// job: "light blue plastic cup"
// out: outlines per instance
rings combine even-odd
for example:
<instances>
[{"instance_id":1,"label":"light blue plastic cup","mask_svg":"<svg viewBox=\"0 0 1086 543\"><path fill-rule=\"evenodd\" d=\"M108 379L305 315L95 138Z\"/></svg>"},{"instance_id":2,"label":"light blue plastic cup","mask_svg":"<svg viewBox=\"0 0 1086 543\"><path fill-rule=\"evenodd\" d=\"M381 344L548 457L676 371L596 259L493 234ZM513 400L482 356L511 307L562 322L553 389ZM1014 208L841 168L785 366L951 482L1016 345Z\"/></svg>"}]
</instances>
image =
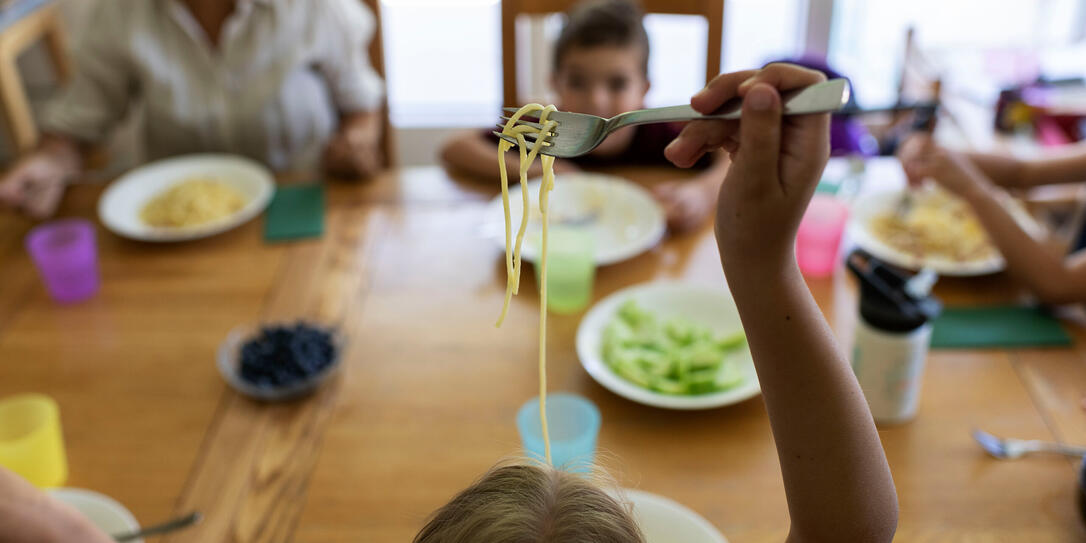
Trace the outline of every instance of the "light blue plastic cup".
<instances>
[{"instance_id":1,"label":"light blue plastic cup","mask_svg":"<svg viewBox=\"0 0 1086 543\"><path fill-rule=\"evenodd\" d=\"M546 404L551 447L552 464L556 467L572 472L588 472L592 469L598 433L601 425L601 415L596 406L590 401L580 396L567 393L548 394ZM527 455L540 461L545 461L543 438L540 417L539 400L537 396L522 406L517 413L517 426L522 442L523 447Z\"/></svg>"}]
</instances>

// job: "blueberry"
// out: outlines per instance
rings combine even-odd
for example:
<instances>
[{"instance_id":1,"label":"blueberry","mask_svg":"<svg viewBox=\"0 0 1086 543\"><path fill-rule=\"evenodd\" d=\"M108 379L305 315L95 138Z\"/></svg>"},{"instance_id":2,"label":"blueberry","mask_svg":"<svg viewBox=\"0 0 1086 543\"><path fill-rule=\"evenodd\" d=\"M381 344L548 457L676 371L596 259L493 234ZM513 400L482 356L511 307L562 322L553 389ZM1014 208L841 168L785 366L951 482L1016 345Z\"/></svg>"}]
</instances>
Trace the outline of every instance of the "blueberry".
<instances>
[{"instance_id":1,"label":"blueberry","mask_svg":"<svg viewBox=\"0 0 1086 543\"><path fill-rule=\"evenodd\" d=\"M286 386L312 376L329 366L337 354L331 332L298 321L291 325L273 325L263 327L258 335L244 344L240 351L241 364L239 373L243 379L259 386Z\"/></svg>"}]
</instances>

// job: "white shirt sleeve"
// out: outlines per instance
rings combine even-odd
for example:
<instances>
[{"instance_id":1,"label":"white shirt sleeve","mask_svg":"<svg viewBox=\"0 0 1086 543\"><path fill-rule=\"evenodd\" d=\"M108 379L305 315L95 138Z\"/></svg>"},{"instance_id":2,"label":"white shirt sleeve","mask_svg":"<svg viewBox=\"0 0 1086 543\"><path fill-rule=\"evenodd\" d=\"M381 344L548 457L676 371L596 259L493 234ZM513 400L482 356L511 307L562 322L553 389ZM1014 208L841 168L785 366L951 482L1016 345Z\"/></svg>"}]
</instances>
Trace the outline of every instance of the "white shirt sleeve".
<instances>
[{"instance_id":1,"label":"white shirt sleeve","mask_svg":"<svg viewBox=\"0 0 1086 543\"><path fill-rule=\"evenodd\" d=\"M370 63L368 47L375 33L376 25L375 17L361 0L326 0L314 4L324 6L315 22L318 26L315 31L320 40L318 68L327 81L334 104L340 113L376 110L382 105L384 97L384 83Z\"/></svg>"},{"instance_id":2,"label":"white shirt sleeve","mask_svg":"<svg viewBox=\"0 0 1086 543\"><path fill-rule=\"evenodd\" d=\"M123 118L133 97L136 85L126 44L129 40L127 18L123 10L119 8L130 4L113 0L99 0L93 8L85 29L74 50L74 76L67 86L46 104L39 122L44 132L70 136L87 143L97 143L103 141L117 122Z\"/></svg>"}]
</instances>

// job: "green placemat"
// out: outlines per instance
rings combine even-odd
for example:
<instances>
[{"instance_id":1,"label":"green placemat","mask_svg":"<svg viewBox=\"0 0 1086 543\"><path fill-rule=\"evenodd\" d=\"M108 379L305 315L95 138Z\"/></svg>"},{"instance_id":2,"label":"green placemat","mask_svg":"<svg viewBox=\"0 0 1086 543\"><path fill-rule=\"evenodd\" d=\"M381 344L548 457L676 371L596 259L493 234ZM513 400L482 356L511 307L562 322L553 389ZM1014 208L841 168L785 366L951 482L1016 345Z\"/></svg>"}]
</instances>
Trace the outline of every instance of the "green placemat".
<instances>
[{"instance_id":1,"label":"green placemat","mask_svg":"<svg viewBox=\"0 0 1086 543\"><path fill-rule=\"evenodd\" d=\"M1047 346L1066 346L1071 344L1071 338L1064 330L1057 319L1040 309L1034 307L1012 306L989 306L985 307L970 307L948 308L935 320L931 348L1005 348Z\"/></svg>"},{"instance_id":2,"label":"green placemat","mask_svg":"<svg viewBox=\"0 0 1086 543\"><path fill-rule=\"evenodd\" d=\"M279 241L318 237L323 233L325 201L323 184L279 187L276 192L267 210L265 218L265 240L270 241Z\"/></svg>"}]
</instances>

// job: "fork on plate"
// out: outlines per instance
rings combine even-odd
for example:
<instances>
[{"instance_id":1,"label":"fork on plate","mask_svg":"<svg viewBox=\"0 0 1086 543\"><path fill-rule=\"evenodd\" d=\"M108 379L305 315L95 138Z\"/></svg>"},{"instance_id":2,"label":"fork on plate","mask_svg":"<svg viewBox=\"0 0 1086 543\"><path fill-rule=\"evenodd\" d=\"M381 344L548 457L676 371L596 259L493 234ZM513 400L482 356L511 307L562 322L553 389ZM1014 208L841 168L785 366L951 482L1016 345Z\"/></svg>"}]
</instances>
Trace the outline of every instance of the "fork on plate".
<instances>
[{"instance_id":1,"label":"fork on plate","mask_svg":"<svg viewBox=\"0 0 1086 543\"><path fill-rule=\"evenodd\" d=\"M1031 453L1048 453L1079 457L1086 456L1086 447L1074 446L1035 440L1025 440L1009 438L1000 438L978 429L974 429L972 433L973 437L987 453L996 458L1003 459L1015 459Z\"/></svg>"},{"instance_id":2,"label":"fork on plate","mask_svg":"<svg viewBox=\"0 0 1086 543\"><path fill-rule=\"evenodd\" d=\"M560 158L574 157L586 154L595 148L611 133L618 129L633 125L698 120L732 120L740 118L742 98L733 98L727 102L715 113L708 115L700 114L688 105L681 105L625 112L608 119L592 115L555 111L546 118L557 122L557 126L543 136L542 146L540 153ZM811 114L837 111L847 103L850 91L847 80L838 78L782 93L783 115ZM530 150L539 143L539 133L524 133ZM494 135L516 145L516 139L495 130ZM535 122L518 120L517 124L531 126L542 131L543 126ZM518 108L505 108L506 112L515 113ZM504 128L505 122L498 124L499 128ZM507 122L509 116L502 116Z\"/></svg>"}]
</instances>

